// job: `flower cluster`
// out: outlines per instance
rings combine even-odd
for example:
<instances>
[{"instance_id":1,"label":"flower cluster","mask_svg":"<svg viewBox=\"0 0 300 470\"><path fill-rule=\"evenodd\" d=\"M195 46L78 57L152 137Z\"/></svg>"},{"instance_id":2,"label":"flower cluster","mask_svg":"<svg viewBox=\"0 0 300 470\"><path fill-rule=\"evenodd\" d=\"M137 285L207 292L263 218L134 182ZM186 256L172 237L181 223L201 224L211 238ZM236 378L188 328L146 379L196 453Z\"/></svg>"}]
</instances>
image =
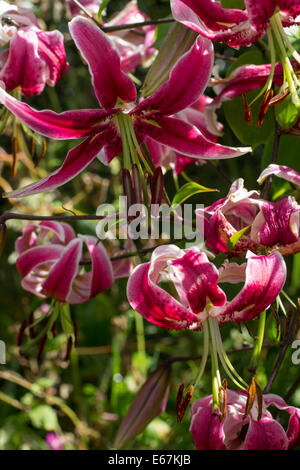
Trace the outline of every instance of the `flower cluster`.
<instances>
[{"instance_id":1,"label":"flower cluster","mask_svg":"<svg viewBox=\"0 0 300 470\"><path fill-rule=\"evenodd\" d=\"M53 87L66 71L68 67L64 45L63 35L58 30L50 31L44 31L40 28L36 19L31 10L26 9L12 5L3 0L0 1L0 41L1 45L8 44L8 47L0 54L0 79L4 84L7 91L14 90L19 87L24 95L29 96L42 93L46 85Z\"/></svg>"},{"instance_id":2,"label":"flower cluster","mask_svg":"<svg viewBox=\"0 0 300 470\"><path fill-rule=\"evenodd\" d=\"M222 8L221 2L212 0L170 0L172 15L179 24L171 26L159 54L155 49L155 26L147 24L134 30L117 27L149 20L133 0L118 14L104 23L100 13L107 3L97 0L67 1L72 19L69 23L70 36L90 74L97 107L90 109L73 109L62 112L35 109L20 99L41 93L46 85L54 86L68 68L62 32L44 31L31 11L0 0L0 43L5 47L0 56L0 94L2 131L12 114L12 154L15 163L18 145L29 154L22 132L27 133L35 144L41 139L34 133L57 140L82 140L68 152L59 168L41 179L5 195L11 198L20 198L60 187L75 177L97 158L107 166L116 157L120 157L123 188L131 203L143 202L148 205L164 201L172 208L165 186L164 173L172 167L175 187L179 187L178 174L191 181L184 171L195 163L215 167L210 161L235 158L251 152L253 148L227 146L220 140L223 128L216 111L224 102L243 95L246 122L252 125L251 104L264 94L256 126L262 126L268 108L289 97L294 119L288 130L298 135L300 131L299 65L300 56L286 34L285 27L300 24L300 2L293 0L245 0L245 9ZM55 325L58 319L68 340L66 361L77 338L77 328L71 319L69 305L81 305L111 287L119 277L128 277L126 295L131 307L147 321L168 330L198 331L204 341L198 374L183 397L184 384L180 385L176 403L177 419L181 421L205 370L209 355L211 367L211 395L195 400L192 406L190 431L197 449L223 450L228 449L292 449L300 445L300 409L288 405L277 395L261 392L255 375L263 340L266 312L279 297L287 278L287 270L283 255L300 252L300 207L298 193L270 201L269 191L247 190L241 177L232 182L227 195L193 212L194 220L203 237L204 243L185 250L171 243L134 252L132 239L125 244L125 254L110 258L103 244L95 236L76 233L63 217L40 217L41 223L27 225L15 244L17 270L22 278L22 288L41 299L51 299L45 315L24 320L19 335L20 347L27 327L31 340L21 349L21 353L38 344L40 357L49 333L55 336ZM116 436L116 446L123 446L165 408L169 390L170 367L168 362L152 373L136 398ZM221 332L229 322L245 323L258 319L258 338L252 358L255 362L250 385L233 366L224 348ZM226 78L219 78L215 69L213 40L235 48L252 45L267 34L269 61L264 65L245 64L235 68ZM275 164L275 156L257 180L260 185L274 174L300 187L300 174L286 166ZM173 200L175 207L191 196L209 189L195 182L191 190L179 188ZM270 406L291 415L286 431L272 414ZM132 75L139 65L152 64L140 89L138 79ZM50 448L61 449L65 440L54 432L45 437ZM150 253L151 257L132 268L131 257ZM227 379L221 380L220 363L226 375L239 390L227 389ZM258 94L249 106L245 93L258 89ZM0 225L1 245L6 233L5 216ZM206 90L209 85L217 95L213 99ZM115 28L119 30L105 34L103 30ZM118 231L122 226L122 220L117 221Z\"/></svg>"}]
</instances>

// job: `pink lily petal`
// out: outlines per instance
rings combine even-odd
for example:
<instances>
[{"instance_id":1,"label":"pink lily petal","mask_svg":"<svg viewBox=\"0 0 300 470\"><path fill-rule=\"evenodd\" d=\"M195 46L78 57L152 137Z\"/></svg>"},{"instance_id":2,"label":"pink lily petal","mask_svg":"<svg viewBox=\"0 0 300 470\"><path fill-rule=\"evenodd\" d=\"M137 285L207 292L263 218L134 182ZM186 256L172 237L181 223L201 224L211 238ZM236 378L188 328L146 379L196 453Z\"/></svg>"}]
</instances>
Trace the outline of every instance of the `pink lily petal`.
<instances>
[{"instance_id":1,"label":"pink lily petal","mask_svg":"<svg viewBox=\"0 0 300 470\"><path fill-rule=\"evenodd\" d=\"M300 222L299 217L300 207L294 198L289 197L274 203L270 203L266 202L262 205L261 210L256 217L251 228L251 239L267 246L271 246L279 243L283 245L292 243L298 240Z\"/></svg>"},{"instance_id":2,"label":"pink lily petal","mask_svg":"<svg viewBox=\"0 0 300 470\"><path fill-rule=\"evenodd\" d=\"M131 79L121 70L120 61L120 57L107 36L94 24L89 20L82 17L78 16L69 23L70 32L84 59L87 61L92 78L94 89L97 97L102 106L106 109L112 109L116 104L119 97L126 102L135 102L136 98L136 91L135 86ZM98 59L101 54L101 60Z\"/></svg>"},{"instance_id":3,"label":"pink lily petal","mask_svg":"<svg viewBox=\"0 0 300 470\"><path fill-rule=\"evenodd\" d=\"M218 408L212 414L212 399L210 395L209 397L202 398L197 400L193 403L190 429L196 449L201 450L226 450L224 443L223 445L224 438L223 423L220 422L220 412Z\"/></svg>"},{"instance_id":4,"label":"pink lily petal","mask_svg":"<svg viewBox=\"0 0 300 470\"><path fill-rule=\"evenodd\" d=\"M171 268L171 275L180 295L181 299L189 306L193 313L197 314L203 311L209 300L213 305L221 307L226 303L226 296L222 289L217 284L219 274L217 269L208 259L206 254L195 248L190 250L182 257L174 260L170 264Z\"/></svg>"},{"instance_id":5,"label":"pink lily petal","mask_svg":"<svg viewBox=\"0 0 300 470\"><path fill-rule=\"evenodd\" d=\"M54 243L58 243L65 244L65 232L61 223L54 221L41 221L39 225L34 228L38 229L37 228L41 229L40 231L39 238L40 238L42 233L42 237L50 231L52 231L56 241ZM53 242L53 238L52 241Z\"/></svg>"},{"instance_id":6,"label":"pink lily petal","mask_svg":"<svg viewBox=\"0 0 300 470\"><path fill-rule=\"evenodd\" d=\"M269 19L273 16L276 6L276 1L272 0L261 0L257 1L253 0L245 0L245 4L249 16L249 20L257 32L261 29L266 29L269 23Z\"/></svg>"},{"instance_id":7,"label":"pink lily petal","mask_svg":"<svg viewBox=\"0 0 300 470\"><path fill-rule=\"evenodd\" d=\"M48 245L43 246L36 246L27 250L17 258L16 265L18 271L23 278L32 270L38 266L46 263L50 261L56 261L59 257L63 249L61 245Z\"/></svg>"},{"instance_id":8,"label":"pink lily petal","mask_svg":"<svg viewBox=\"0 0 300 470\"><path fill-rule=\"evenodd\" d=\"M225 42L232 47L247 46L251 44L263 36L265 32L264 30L258 31L251 27L248 18L247 12L235 9L222 9L219 1L207 0L171 0L171 7L173 16L175 20L180 22L204 36L215 41Z\"/></svg>"},{"instance_id":9,"label":"pink lily petal","mask_svg":"<svg viewBox=\"0 0 300 470\"><path fill-rule=\"evenodd\" d=\"M217 81L218 89L220 90L217 96L213 99L212 103L207 106L212 109L220 106L224 101L231 100L241 95L250 91L264 86L271 72L271 64L255 65L248 64L237 68L227 77ZM283 72L282 65L279 61L275 66L273 81L276 85L281 86L283 82Z\"/></svg>"},{"instance_id":10,"label":"pink lily petal","mask_svg":"<svg viewBox=\"0 0 300 470\"><path fill-rule=\"evenodd\" d=\"M96 109L74 110L61 113L56 113L50 110L41 111L37 111L26 104L17 100L10 95L0 86L0 102L16 116L32 129L43 135L57 139L75 139L85 137L91 133L91 128L105 120L110 114L104 110Z\"/></svg>"},{"instance_id":11,"label":"pink lily petal","mask_svg":"<svg viewBox=\"0 0 300 470\"><path fill-rule=\"evenodd\" d=\"M68 152L67 156L62 166L54 172L41 180L11 193L5 195L5 197L24 197L47 190L48 191L64 184L76 176L94 160L106 140L106 135L103 133L93 137L89 137L76 147Z\"/></svg>"},{"instance_id":12,"label":"pink lily petal","mask_svg":"<svg viewBox=\"0 0 300 470\"><path fill-rule=\"evenodd\" d=\"M91 236L87 236L81 235L82 240L86 243L91 257L92 265L92 272L90 290L90 297L93 297L99 293L109 288L113 283L114 278L113 273L112 265L107 253L102 243L98 243L98 238Z\"/></svg>"},{"instance_id":13,"label":"pink lily petal","mask_svg":"<svg viewBox=\"0 0 300 470\"><path fill-rule=\"evenodd\" d=\"M240 156L251 151L251 147L238 147L236 148L224 146L211 142L204 137L196 127L178 119L169 117L155 118L157 124L153 124L145 119L135 119L135 127L137 134L141 139L145 139L145 134L154 140L171 148L187 156L197 157L204 159L221 159L232 158Z\"/></svg>"},{"instance_id":14,"label":"pink lily petal","mask_svg":"<svg viewBox=\"0 0 300 470\"><path fill-rule=\"evenodd\" d=\"M130 258L126 258L118 260L112 261L112 265L113 269L114 279L120 279L118 278L128 277L132 271L133 268L132 263ZM120 254L125 254L131 252L135 250L135 246L132 240L129 238L126 242L124 246L124 250L121 251ZM115 253L116 256L120 253Z\"/></svg>"},{"instance_id":15,"label":"pink lily petal","mask_svg":"<svg viewBox=\"0 0 300 470\"><path fill-rule=\"evenodd\" d=\"M155 92L149 97L144 100L133 109L132 113L147 111L159 110L164 114L173 114L184 109L196 101L202 94L210 77L214 58L212 42L200 36L199 36L190 50L183 55L176 63L170 73L169 79Z\"/></svg>"},{"instance_id":16,"label":"pink lily petal","mask_svg":"<svg viewBox=\"0 0 300 470\"><path fill-rule=\"evenodd\" d=\"M243 450L287 450L288 446L288 440L284 430L280 424L272 418L264 417L258 421L250 420L249 428L244 442Z\"/></svg>"},{"instance_id":17,"label":"pink lily petal","mask_svg":"<svg viewBox=\"0 0 300 470\"><path fill-rule=\"evenodd\" d=\"M288 428L286 433L289 443L288 449L292 449L300 445L300 409L289 405L279 396L274 394L265 394L264 399L265 405L268 407L273 405L277 407L278 409L287 411L291 416L289 422Z\"/></svg>"},{"instance_id":18,"label":"pink lily petal","mask_svg":"<svg viewBox=\"0 0 300 470\"><path fill-rule=\"evenodd\" d=\"M43 31L41 30L36 32L38 39L38 53L42 60L44 60L48 67L48 71L47 84L54 87L57 82L66 71L68 67L68 64L66 60L66 54L64 46L64 40L63 36L60 32L56 30L52 31Z\"/></svg>"},{"instance_id":19,"label":"pink lily petal","mask_svg":"<svg viewBox=\"0 0 300 470\"><path fill-rule=\"evenodd\" d=\"M128 281L127 288L127 295L130 305L147 320L159 326L169 329L178 329L189 328L193 323L198 322L198 317L184 307L169 294L158 286L153 283L150 277L150 273L151 263L150 263L141 264L134 269Z\"/></svg>"},{"instance_id":20,"label":"pink lily petal","mask_svg":"<svg viewBox=\"0 0 300 470\"><path fill-rule=\"evenodd\" d=\"M23 232L22 236L18 237L15 243L15 249L18 254L22 253L26 250L30 248L33 248L37 243L36 238L37 240L37 237L35 233L36 226L34 225L28 225L23 231Z\"/></svg>"},{"instance_id":21,"label":"pink lily petal","mask_svg":"<svg viewBox=\"0 0 300 470\"><path fill-rule=\"evenodd\" d=\"M68 301L68 296L72 288L72 283L78 272L80 257L81 259L82 245L82 241L79 239L73 239L63 250L60 257L50 270L47 278L43 284L42 289L43 293L50 297L53 297L58 300L64 302Z\"/></svg>"},{"instance_id":22,"label":"pink lily petal","mask_svg":"<svg viewBox=\"0 0 300 470\"><path fill-rule=\"evenodd\" d=\"M267 309L276 298L282 289L286 279L286 265L280 253L275 252L268 256L261 255L257 256L248 251L246 256L248 260L247 262L245 284L241 291L229 302L223 307L212 307L210 311L210 316L221 316L220 321L235 321L240 322L249 320L260 314L263 310Z\"/></svg>"},{"instance_id":23,"label":"pink lily petal","mask_svg":"<svg viewBox=\"0 0 300 470\"><path fill-rule=\"evenodd\" d=\"M44 90L46 79L46 70L44 62L38 53L38 39L34 30L19 30L14 35L10 43L8 58L0 73L0 78L5 84L7 90L12 90L20 86L24 94L30 96L35 94L39 94Z\"/></svg>"},{"instance_id":24,"label":"pink lily petal","mask_svg":"<svg viewBox=\"0 0 300 470\"><path fill-rule=\"evenodd\" d=\"M300 15L300 6L299 2L292 0L277 0L277 4L280 10L281 11L286 14L286 16L290 17L295 18ZM299 18L297 22L298 24L299 22Z\"/></svg>"},{"instance_id":25,"label":"pink lily petal","mask_svg":"<svg viewBox=\"0 0 300 470\"><path fill-rule=\"evenodd\" d=\"M275 175L298 186L300 186L300 173L284 165L270 164L260 175L257 181L261 185L265 179L269 176L271 175Z\"/></svg>"}]
</instances>

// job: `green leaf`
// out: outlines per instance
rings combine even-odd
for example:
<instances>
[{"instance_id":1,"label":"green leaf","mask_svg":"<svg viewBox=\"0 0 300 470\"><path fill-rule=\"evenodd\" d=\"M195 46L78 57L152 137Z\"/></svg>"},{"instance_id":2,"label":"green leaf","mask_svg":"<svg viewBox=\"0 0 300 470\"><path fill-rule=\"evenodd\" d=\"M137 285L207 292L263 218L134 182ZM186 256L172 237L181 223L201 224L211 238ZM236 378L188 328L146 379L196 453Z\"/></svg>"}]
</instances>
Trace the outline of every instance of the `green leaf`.
<instances>
[{"instance_id":1,"label":"green leaf","mask_svg":"<svg viewBox=\"0 0 300 470\"><path fill-rule=\"evenodd\" d=\"M244 105L242 95L232 100L226 101L223 106L226 119L233 132L240 141L245 145L249 145L254 148L261 144L265 143L274 132L274 119L273 114L270 109L266 115L264 122L261 128L257 127L256 123L262 98L257 100L251 107L253 119L252 125L247 124L244 117ZM264 59L259 51L248 51L243 54L233 63L229 69L229 74L237 68L246 64L251 64L260 65L264 63ZM256 89L246 94L248 102L249 104L258 94L261 89Z\"/></svg>"},{"instance_id":2,"label":"green leaf","mask_svg":"<svg viewBox=\"0 0 300 470\"><path fill-rule=\"evenodd\" d=\"M298 119L300 115L300 109L296 107L292 101L291 95L287 96L282 102L275 106L275 112L276 118L279 124L283 129L287 130L291 128L295 123Z\"/></svg>"},{"instance_id":3,"label":"green leaf","mask_svg":"<svg viewBox=\"0 0 300 470\"><path fill-rule=\"evenodd\" d=\"M64 332L68 337L73 335L74 333L74 329L72 319L71 320L69 305L64 305L61 307L60 314L61 325Z\"/></svg>"},{"instance_id":4,"label":"green leaf","mask_svg":"<svg viewBox=\"0 0 300 470\"><path fill-rule=\"evenodd\" d=\"M246 227L245 227L237 232L233 235L230 238L227 244L227 249L230 251L236 245L239 240L247 231L250 227L250 225Z\"/></svg>"},{"instance_id":5,"label":"green leaf","mask_svg":"<svg viewBox=\"0 0 300 470\"><path fill-rule=\"evenodd\" d=\"M104 10L110 1L111 0L102 0L100 4L97 16L99 21L103 20L102 19L102 15Z\"/></svg>"},{"instance_id":6,"label":"green leaf","mask_svg":"<svg viewBox=\"0 0 300 470\"><path fill-rule=\"evenodd\" d=\"M58 422L56 414L54 410L48 405L43 404L37 406L28 412L28 415L32 423L36 428L41 429L48 431L54 431L58 429Z\"/></svg>"},{"instance_id":7,"label":"green leaf","mask_svg":"<svg viewBox=\"0 0 300 470\"><path fill-rule=\"evenodd\" d=\"M218 191L217 189L213 189L205 187L197 183L193 182L189 182L182 186L176 193L172 201L172 206L176 206L182 203L190 197L198 193L207 192L214 192Z\"/></svg>"}]
</instances>

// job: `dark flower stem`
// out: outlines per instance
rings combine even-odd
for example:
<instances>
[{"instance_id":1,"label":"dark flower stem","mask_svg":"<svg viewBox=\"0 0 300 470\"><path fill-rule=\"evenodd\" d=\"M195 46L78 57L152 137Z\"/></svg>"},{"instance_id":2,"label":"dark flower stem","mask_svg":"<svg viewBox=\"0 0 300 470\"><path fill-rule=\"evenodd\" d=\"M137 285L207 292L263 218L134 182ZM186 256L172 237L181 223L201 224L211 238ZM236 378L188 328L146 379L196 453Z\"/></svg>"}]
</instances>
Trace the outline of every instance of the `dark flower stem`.
<instances>
[{"instance_id":1,"label":"dark flower stem","mask_svg":"<svg viewBox=\"0 0 300 470\"><path fill-rule=\"evenodd\" d=\"M77 0L72 0L75 5L103 31L107 33L112 32L129 29L133 29L135 28L142 27L150 25L157 25L176 21L172 18L152 19L140 22L125 24L110 26L105 26L100 23L93 15L89 13L83 5Z\"/></svg>"},{"instance_id":2,"label":"dark flower stem","mask_svg":"<svg viewBox=\"0 0 300 470\"><path fill-rule=\"evenodd\" d=\"M276 377L278 373L285 356L287 350L292 338L297 321L297 320L299 313L299 309L297 309L294 313L292 320L290 324L286 339L283 343L280 353L273 370L270 376L267 384L263 392L264 394L269 393L269 392Z\"/></svg>"}]
</instances>

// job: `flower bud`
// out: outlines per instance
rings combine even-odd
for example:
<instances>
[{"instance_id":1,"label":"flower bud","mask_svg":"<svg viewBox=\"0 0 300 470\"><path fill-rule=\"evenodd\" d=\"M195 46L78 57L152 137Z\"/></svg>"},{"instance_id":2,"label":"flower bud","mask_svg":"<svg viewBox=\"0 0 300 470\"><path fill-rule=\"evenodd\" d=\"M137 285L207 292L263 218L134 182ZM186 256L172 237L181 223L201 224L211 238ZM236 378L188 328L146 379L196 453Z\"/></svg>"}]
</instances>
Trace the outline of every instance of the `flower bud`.
<instances>
[{"instance_id":1,"label":"flower bud","mask_svg":"<svg viewBox=\"0 0 300 470\"><path fill-rule=\"evenodd\" d=\"M198 34L188 29L181 24L175 22L171 27L160 48L160 51L148 72L145 78L143 86L141 90L141 95L145 98L152 94L164 83L168 80L170 71L178 59L190 49L194 42Z\"/></svg>"},{"instance_id":2,"label":"flower bud","mask_svg":"<svg viewBox=\"0 0 300 470\"><path fill-rule=\"evenodd\" d=\"M138 434L156 417L165 409L169 390L170 367L160 367L150 374L150 375L137 394L121 424L117 433L113 447L119 449L123 447Z\"/></svg>"}]
</instances>

